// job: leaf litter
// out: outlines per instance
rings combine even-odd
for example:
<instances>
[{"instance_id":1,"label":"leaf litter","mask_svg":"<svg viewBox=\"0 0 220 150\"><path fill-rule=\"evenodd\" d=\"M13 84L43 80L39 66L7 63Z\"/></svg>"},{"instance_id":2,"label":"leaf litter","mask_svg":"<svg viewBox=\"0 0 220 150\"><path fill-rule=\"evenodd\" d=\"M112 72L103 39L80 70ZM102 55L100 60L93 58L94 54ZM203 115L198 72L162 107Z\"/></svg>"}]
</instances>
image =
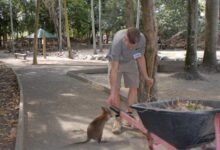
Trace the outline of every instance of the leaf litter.
<instances>
[{"instance_id":1,"label":"leaf litter","mask_svg":"<svg viewBox=\"0 0 220 150\"><path fill-rule=\"evenodd\" d=\"M16 132L18 120L19 106L20 97L19 96L19 89L17 80L16 76L11 68L7 66L2 62L0 62L0 150L14 150L16 138Z\"/></svg>"}]
</instances>

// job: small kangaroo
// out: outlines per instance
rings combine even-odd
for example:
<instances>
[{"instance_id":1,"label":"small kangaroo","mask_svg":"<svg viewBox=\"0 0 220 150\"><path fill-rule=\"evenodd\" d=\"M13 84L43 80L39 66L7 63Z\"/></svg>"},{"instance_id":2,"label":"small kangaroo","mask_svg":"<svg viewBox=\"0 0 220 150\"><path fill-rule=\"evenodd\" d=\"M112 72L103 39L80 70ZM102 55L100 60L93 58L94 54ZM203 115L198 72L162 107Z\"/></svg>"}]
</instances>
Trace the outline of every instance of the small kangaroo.
<instances>
[{"instance_id":1,"label":"small kangaroo","mask_svg":"<svg viewBox=\"0 0 220 150\"><path fill-rule=\"evenodd\" d=\"M95 118L89 125L87 129L87 139L85 141L74 143L72 144L81 144L89 142L92 138L93 139L97 141L99 144L101 141L103 132L105 124L109 119L111 117L112 117L111 111L106 107L102 107L102 114Z\"/></svg>"}]
</instances>

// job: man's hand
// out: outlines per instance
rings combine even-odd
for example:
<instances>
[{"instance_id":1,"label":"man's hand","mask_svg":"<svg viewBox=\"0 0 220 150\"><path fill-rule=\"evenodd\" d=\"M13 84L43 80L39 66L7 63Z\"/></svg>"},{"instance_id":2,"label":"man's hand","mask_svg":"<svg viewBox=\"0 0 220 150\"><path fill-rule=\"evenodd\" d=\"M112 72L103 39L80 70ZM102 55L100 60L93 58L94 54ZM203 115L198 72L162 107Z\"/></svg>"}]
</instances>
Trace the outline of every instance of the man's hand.
<instances>
[{"instance_id":1,"label":"man's hand","mask_svg":"<svg viewBox=\"0 0 220 150\"><path fill-rule=\"evenodd\" d=\"M146 80L146 82L149 88L151 88L154 82L154 80L153 79L148 77Z\"/></svg>"},{"instance_id":2,"label":"man's hand","mask_svg":"<svg viewBox=\"0 0 220 150\"><path fill-rule=\"evenodd\" d=\"M113 93L115 92L111 93L107 100L107 104L110 105L117 106L116 99L116 95Z\"/></svg>"},{"instance_id":3,"label":"man's hand","mask_svg":"<svg viewBox=\"0 0 220 150\"><path fill-rule=\"evenodd\" d=\"M145 58L146 57L142 56L141 57L137 59L140 69L145 79L146 83L149 87L150 89L152 87L154 80L148 76L148 74L146 68L146 63Z\"/></svg>"}]
</instances>

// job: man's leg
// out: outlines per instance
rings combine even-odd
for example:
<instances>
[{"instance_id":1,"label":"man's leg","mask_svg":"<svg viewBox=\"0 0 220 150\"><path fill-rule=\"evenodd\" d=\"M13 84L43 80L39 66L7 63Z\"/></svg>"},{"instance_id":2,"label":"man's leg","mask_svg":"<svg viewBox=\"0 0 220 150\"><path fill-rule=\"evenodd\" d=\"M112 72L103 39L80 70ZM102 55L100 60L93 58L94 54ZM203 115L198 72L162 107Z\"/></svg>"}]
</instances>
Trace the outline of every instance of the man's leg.
<instances>
[{"instance_id":1,"label":"man's leg","mask_svg":"<svg viewBox=\"0 0 220 150\"><path fill-rule=\"evenodd\" d=\"M116 82L117 88L117 90L115 94L116 94L116 99L114 105L116 107L120 109L121 108L120 93L120 88L122 73L118 72L117 79L117 84ZM120 134L121 132L122 127L121 124L121 119L119 115L117 115L116 114L115 119L113 123L112 132L115 134Z\"/></svg>"},{"instance_id":2,"label":"man's leg","mask_svg":"<svg viewBox=\"0 0 220 150\"><path fill-rule=\"evenodd\" d=\"M116 95L115 107L119 108L119 110L121 106L120 95L120 90L119 88L116 92L117 97Z\"/></svg>"},{"instance_id":3,"label":"man's leg","mask_svg":"<svg viewBox=\"0 0 220 150\"><path fill-rule=\"evenodd\" d=\"M122 125L121 124L121 119L119 115L116 115L115 118L114 123L113 121L112 133L116 134L120 134L121 132ZM120 109L121 105L120 98L120 93L119 95L120 91L119 89L117 92L117 99L115 105L116 107Z\"/></svg>"},{"instance_id":4,"label":"man's leg","mask_svg":"<svg viewBox=\"0 0 220 150\"><path fill-rule=\"evenodd\" d=\"M137 73L129 73L131 72L124 74L124 79L125 87L129 88L128 97L128 105L127 110L125 111L130 112L132 112L132 110L129 106L130 106L136 102L137 100L137 88L139 85L139 74Z\"/></svg>"},{"instance_id":5,"label":"man's leg","mask_svg":"<svg viewBox=\"0 0 220 150\"><path fill-rule=\"evenodd\" d=\"M129 88L128 97L128 104L126 110L127 114L134 118L133 111L133 109L129 107L136 102L137 92L137 88ZM131 129L132 127L133 129L133 126L125 120L123 122L123 126Z\"/></svg>"},{"instance_id":6,"label":"man's leg","mask_svg":"<svg viewBox=\"0 0 220 150\"><path fill-rule=\"evenodd\" d=\"M137 98L137 88L135 87L131 87L130 89L129 87L128 98L128 105L127 110L125 111L130 112L132 112L132 110L129 106L130 106L136 102Z\"/></svg>"}]
</instances>

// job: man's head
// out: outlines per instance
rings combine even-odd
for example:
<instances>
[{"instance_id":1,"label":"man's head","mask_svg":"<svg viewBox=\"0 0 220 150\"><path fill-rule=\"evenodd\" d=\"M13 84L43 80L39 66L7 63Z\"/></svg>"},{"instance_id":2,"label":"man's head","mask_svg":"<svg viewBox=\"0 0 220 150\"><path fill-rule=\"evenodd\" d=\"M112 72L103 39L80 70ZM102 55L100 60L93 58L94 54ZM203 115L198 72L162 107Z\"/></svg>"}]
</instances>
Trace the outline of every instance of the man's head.
<instances>
[{"instance_id":1,"label":"man's head","mask_svg":"<svg viewBox=\"0 0 220 150\"><path fill-rule=\"evenodd\" d=\"M133 27L129 28L128 27L127 33L125 37L125 43L128 48L131 49L135 48L140 39L140 32L137 28Z\"/></svg>"}]
</instances>

